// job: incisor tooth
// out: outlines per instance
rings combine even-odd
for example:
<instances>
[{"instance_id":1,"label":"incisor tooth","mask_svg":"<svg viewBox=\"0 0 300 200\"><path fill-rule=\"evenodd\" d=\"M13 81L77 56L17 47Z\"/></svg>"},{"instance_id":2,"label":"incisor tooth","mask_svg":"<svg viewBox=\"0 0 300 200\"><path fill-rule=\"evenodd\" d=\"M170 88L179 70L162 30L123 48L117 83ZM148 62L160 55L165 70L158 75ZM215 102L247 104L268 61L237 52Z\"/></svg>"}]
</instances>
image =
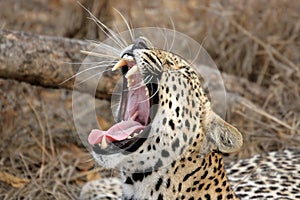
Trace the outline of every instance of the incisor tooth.
<instances>
[{"instance_id":1,"label":"incisor tooth","mask_svg":"<svg viewBox=\"0 0 300 200\"><path fill-rule=\"evenodd\" d=\"M128 80L128 77L132 75L138 71L139 70L137 65L134 65L127 73L125 76Z\"/></svg>"},{"instance_id":2,"label":"incisor tooth","mask_svg":"<svg viewBox=\"0 0 300 200\"><path fill-rule=\"evenodd\" d=\"M104 135L102 139L101 146L102 150L103 149L107 148L108 145L106 140L106 136Z\"/></svg>"},{"instance_id":3,"label":"incisor tooth","mask_svg":"<svg viewBox=\"0 0 300 200\"><path fill-rule=\"evenodd\" d=\"M122 59L120 60L116 63L112 69L112 71L114 71L122 67L127 64L126 61L127 60Z\"/></svg>"}]
</instances>

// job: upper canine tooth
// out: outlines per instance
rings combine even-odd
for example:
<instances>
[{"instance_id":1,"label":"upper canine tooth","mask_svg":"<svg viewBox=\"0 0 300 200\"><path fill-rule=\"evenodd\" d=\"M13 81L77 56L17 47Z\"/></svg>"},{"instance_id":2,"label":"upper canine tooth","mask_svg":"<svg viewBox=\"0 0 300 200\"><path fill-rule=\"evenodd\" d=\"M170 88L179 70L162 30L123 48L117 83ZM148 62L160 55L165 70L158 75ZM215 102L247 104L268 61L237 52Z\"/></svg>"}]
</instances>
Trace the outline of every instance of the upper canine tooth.
<instances>
[{"instance_id":1,"label":"upper canine tooth","mask_svg":"<svg viewBox=\"0 0 300 200\"><path fill-rule=\"evenodd\" d=\"M122 67L127 64L127 63L125 59L122 59L120 60L116 63L112 69L112 71L114 71Z\"/></svg>"},{"instance_id":2,"label":"upper canine tooth","mask_svg":"<svg viewBox=\"0 0 300 200\"><path fill-rule=\"evenodd\" d=\"M108 145L106 140L106 136L104 135L102 139L101 146L102 150L103 149L107 148Z\"/></svg>"},{"instance_id":3,"label":"upper canine tooth","mask_svg":"<svg viewBox=\"0 0 300 200\"><path fill-rule=\"evenodd\" d=\"M128 80L128 76L129 77L135 73L139 70L137 65L134 65L127 73L125 76Z\"/></svg>"}]
</instances>

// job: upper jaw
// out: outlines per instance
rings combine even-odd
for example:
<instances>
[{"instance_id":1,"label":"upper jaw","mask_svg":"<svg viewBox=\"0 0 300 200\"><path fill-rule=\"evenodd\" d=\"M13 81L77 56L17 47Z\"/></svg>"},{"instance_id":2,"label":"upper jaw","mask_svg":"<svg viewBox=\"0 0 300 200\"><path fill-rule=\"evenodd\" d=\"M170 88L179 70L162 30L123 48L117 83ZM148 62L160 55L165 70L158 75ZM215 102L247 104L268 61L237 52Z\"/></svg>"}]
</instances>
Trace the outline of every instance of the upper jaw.
<instances>
[{"instance_id":1,"label":"upper jaw","mask_svg":"<svg viewBox=\"0 0 300 200\"><path fill-rule=\"evenodd\" d=\"M107 131L102 131L97 129L92 131L89 137L89 142L94 145L93 149L95 153L105 155L110 154L121 153L125 154L133 152L141 146L147 138L150 130L150 119L154 118L157 109L149 109L152 105L157 103L158 93L149 99L149 95L153 94L153 88L159 88L151 83L146 84L143 76L140 70L144 70L139 65L136 53L141 50L148 50L145 40L139 38L134 44L125 48L121 55L121 59L117 63L111 70L114 71L121 68L124 76L123 77L124 84L122 94L121 102L118 110L117 123L111 128ZM132 120L139 124L144 128L136 136L135 131L132 132L134 136L129 135L131 131L121 137L117 132L129 130L132 125L128 126L132 121ZM127 129L125 125L123 130L123 124L127 124ZM138 126L133 125L134 130ZM117 124L120 128L115 127ZM133 114L137 111L137 115ZM128 119L131 122L127 123ZM132 95L136 97L131 98ZM124 137L128 136L128 138Z\"/></svg>"},{"instance_id":2,"label":"upper jaw","mask_svg":"<svg viewBox=\"0 0 300 200\"><path fill-rule=\"evenodd\" d=\"M117 120L117 123L107 131L100 131L96 129L92 131L89 137L89 143L94 144L93 149L95 153L105 155L118 153L120 152L124 154L133 152L144 143L149 133L148 129L150 117L150 108L149 91L146 86L135 60L132 56L125 54L121 60L111 69L113 70L122 69L124 75L123 78L123 88L121 101L119 105ZM124 136L118 136L119 139L114 138L115 133L122 131L123 133L128 132L128 137ZM138 131L129 132L131 125L129 127L128 124L132 124L132 128L137 127ZM122 124L126 124L128 125L123 127Z\"/></svg>"}]
</instances>

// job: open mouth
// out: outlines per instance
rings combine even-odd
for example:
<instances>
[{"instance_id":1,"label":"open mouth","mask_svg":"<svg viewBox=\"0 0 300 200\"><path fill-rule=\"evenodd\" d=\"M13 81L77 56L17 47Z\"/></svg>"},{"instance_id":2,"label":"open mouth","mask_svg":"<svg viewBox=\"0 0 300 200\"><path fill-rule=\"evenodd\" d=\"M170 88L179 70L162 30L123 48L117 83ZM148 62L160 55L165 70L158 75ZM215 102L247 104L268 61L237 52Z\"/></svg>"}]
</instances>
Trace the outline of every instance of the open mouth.
<instances>
[{"instance_id":1,"label":"open mouth","mask_svg":"<svg viewBox=\"0 0 300 200\"><path fill-rule=\"evenodd\" d=\"M89 143L93 145L93 150L99 154L111 154L121 152L124 154L133 152L141 146L147 138L149 134L151 120L155 114L155 110L149 108L158 103L158 97L157 88L157 84L151 82L146 84L137 64L131 51L122 55L122 59L111 69L114 70L121 68L123 75L123 88L121 100L119 106L117 123L106 131L104 131L97 129L92 130L88 138Z\"/></svg>"}]
</instances>

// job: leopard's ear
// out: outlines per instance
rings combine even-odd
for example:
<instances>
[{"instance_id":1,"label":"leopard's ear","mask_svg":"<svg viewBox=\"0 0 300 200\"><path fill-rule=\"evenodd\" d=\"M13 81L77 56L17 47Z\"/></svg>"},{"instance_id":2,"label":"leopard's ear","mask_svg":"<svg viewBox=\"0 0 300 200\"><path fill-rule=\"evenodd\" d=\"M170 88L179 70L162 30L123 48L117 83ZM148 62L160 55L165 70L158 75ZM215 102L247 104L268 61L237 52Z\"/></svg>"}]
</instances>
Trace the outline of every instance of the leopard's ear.
<instances>
[{"instance_id":1,"label":"leopard's ear","mask_svg":"<svg viewBox=\"0 0 300 200\"><path fill-rule=\"evenodd\" d=\"M212 146L221 152L225 153L229 153L234 152L241 148L243 141L242 134L234 127L228 123L226 122L220 117L212 111L209 114L206 126L206 139L207 145L211 148Z\"/></svg>"}]
</instances>

